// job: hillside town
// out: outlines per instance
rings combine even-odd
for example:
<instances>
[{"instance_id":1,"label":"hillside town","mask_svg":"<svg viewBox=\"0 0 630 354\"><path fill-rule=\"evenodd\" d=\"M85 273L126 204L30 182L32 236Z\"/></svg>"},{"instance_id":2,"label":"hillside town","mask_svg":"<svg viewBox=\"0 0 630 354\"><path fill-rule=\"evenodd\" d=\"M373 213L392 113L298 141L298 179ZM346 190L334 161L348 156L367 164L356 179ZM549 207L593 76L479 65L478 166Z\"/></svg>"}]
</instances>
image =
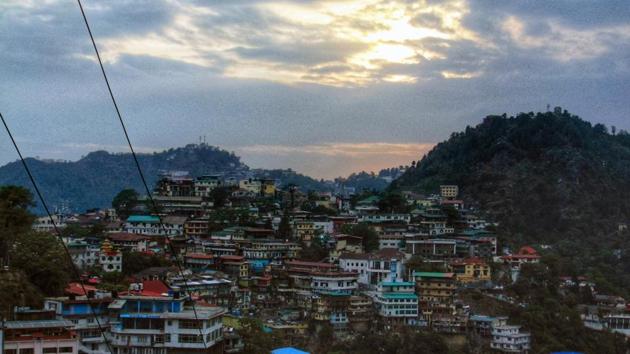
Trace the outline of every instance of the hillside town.
<instances>
[{"instance_id":1,"label":"hillside town","mask_svg":"<svg viewBox=\"0 0 630 354\"><path fill-rule=\"evenodd\" d=\"M400 193L304 192L296 185L281 186L277 180L249 178L239 180L219 175L190 176L180 171L162 174L150 198L140 196L134 191L121 191L111 209L38 218L32 228L40 232L63 231L63 239L82 277L67 284L64 297L46 297L42 308L15 307L13 315L2 324L3 353L165 354L190 353L244 353L247 345L265 335L274 335L273 353L327 352L315 333L329 332L331 342L341 342L372 333L391 333L408 327L453 338L473 339L481 352L526 353L532 351L532 335L506 314L498 315L473 304L480 298L513 306L527 307L504 290L518 280L522 268L540 262L545 245L518 245L512 248L500 244L495 224L480 211L460 198L460 191L457 185L440 185L432 195L421 195L408 190ZM577 287L590 291L596 302L584 309L583 324L594 330L611 330L630 336L630 319L624 298L599 293L587 278L562 277L561 287ZM261 335L247 335L247 328Z\"/></svg>"}]
</instances>

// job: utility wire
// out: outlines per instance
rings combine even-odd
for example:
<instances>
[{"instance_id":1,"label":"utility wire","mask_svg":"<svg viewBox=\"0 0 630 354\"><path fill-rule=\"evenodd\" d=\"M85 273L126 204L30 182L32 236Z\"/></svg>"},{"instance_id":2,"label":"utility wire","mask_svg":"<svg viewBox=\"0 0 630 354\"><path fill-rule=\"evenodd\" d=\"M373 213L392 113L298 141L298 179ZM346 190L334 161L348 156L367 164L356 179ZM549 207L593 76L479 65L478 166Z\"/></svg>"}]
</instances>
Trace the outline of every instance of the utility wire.
<instances>
[{"instance_id":1,"label":"utility wire","mask_svg":"<svg viewBox=\"0 0 630 354\"><path fill-rule=\"evenodd\" d=\"M77 279L78 279L83 292L85 294L92 314L100 332L110 353L113 353L110 342L108 340L102 325L99 320L83 282L81 278L81 275L73 260L70 252L62 237L61 233L54 219L32 174L10 130L2 113L0 113L0 118L9 137L18 155L25 170L36 193L43 207L64 250Z\"/></svg>"},{"instance_id":2,"label":"utility wire","mask_svg":"<svg viewBox=\"0 0 630 354\"><path fill-rule=\"evenodd\" d=\"M143 173L136 154L132 144L125 124L110 84L98 49L82 4L81 0L77 0L82 16L98 61L101 71L118 118L138 172L141 179L147 195L160 224L160 228L164 231L166 238L166 242L169 246L171 253L175 258L175 262L183 281L185 291L190 298L192 303L192 308L196 321L200 321L198 315L193 298L188 286L188 281L184 274L183 269L178 259L174 248L169 239L169 231L164 224L162 218L159 214L157 205L148 186L148 184ZM199 331L203 341L204 349L208 349L206 340L201 327Z\"/></svg>"}]
</instances>

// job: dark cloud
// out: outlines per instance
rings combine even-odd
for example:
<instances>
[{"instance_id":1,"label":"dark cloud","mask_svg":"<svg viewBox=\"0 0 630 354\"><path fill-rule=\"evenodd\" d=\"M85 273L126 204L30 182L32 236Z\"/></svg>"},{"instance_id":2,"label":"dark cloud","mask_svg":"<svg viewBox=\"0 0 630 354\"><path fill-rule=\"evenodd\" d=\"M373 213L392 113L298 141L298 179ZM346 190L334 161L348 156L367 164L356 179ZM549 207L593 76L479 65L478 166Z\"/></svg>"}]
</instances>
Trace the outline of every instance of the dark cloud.
<instances>
[{"instance_id":1,"label":"dark cloud","mask_svg":"<svg viewBox=\"0 0 630 354\"><path fill-rule=\"evenodd\" d=\"M366 50L369 44L330 38L331 28L310 24L298 26L289 19L260 9L264 1L161 2L143 1L88 2L86 9L99 44L105 50L121 49L113 39L145 38L148 34L195 49L208 65L192 64L173 58L123 53L105 64L134 143L139 147L158 148L183 145L205 135L212 144L234 148L253 145L301 146L340 142L434 143L490 114L544 110L547 104L562 106L589 120L630 130L629 109L626 102L630 88L630 42L623 32L630 14L625 1L504 2L473 0L461 24L478 38L427 38L400 42L405 45L440 54L434 58L420 58L417 63L381 63L378 69L365 69L343 59ZM98 146L111 147L124 146L124 141L96 63L88 37L74 2L39 3L35 8L0 5L0 106L28 155L57 158L77 158ZM315 84L320 79L367 74L370 84L342 87ZM255 69L266 64L277 70L267 77L235 78L226 76L226 70L239 71ZM385 29L366 18L341 18L335 26L348 26L363 31ZM438 16L414 16L414 24L447 30ZM504 26L509 17L521 24L526 41L518 41ZM382 82L388 75L403 75L417 78L415 85ZM16 158L6 140L0 138L0 163ZM310 82L283 83L282 70L292 70ZM315 170L305 158L286 158L294 169ZM195 27L172 28L176 15L187 14ZM218 51L205 48L213 40L226 47ZM255 164L278 160L256 154ZM444 79L444 71L462 78ZM243 61L253 61L253 67L243 67ZM341 165L337 162L324 165L331 169ZM217 13L199 16L205 10Z\"/></svg>"}]
</instances>

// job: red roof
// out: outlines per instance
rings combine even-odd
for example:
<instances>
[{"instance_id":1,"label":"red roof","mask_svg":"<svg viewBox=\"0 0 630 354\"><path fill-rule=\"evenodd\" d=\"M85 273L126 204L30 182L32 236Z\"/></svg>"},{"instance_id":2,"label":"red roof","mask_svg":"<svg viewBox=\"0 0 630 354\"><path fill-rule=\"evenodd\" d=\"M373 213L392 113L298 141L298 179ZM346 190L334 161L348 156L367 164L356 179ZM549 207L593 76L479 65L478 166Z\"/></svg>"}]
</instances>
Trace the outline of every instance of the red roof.
<instances>
[{"instance_id":1,"label":"red roof","mask_svg":"<svg viewBox=\"0 0 630 354\"><path fill-rule=\"evenodd\" d=\"M89 285L85 284L82 288L80 283L76 282L71 282L73 283L69 283L64 292L69 295L84 296L88 295L85 293L91 291L95 291L98 289L94 286ZM86 291L83 291L83 288L84 287Z\"/></svg>"},{"instance_id":2,"label":"red roof","mask_svg":"<svg viewBox=\"0 0 630 354\"><path fill-rule=\"evenodd\" d=\"M520 255L538 255L538 253L533 247L529 246L525 246L521 248L517 254Z\"/></svg>"},{"instance_id":3,"label":"red roof","mask_svg":"<svg viewBox=\"0 0 630 354\"><path fill-rule=\"evenodd\" d=\"M202 253L188 253L184 256L187 258L200 259L214 259L214 255Z\"/></svg>"},{"instance_id":4,"label":"red roof","mask_svg":"<svg viewBox=\"0 0 630 354\"><path fill-rule=\"evenodd\" d=\"M143 290L141 292L141 296L161 296L166 293L168 293L170 289L165 283L160 280L146 280L142 282L143 286Z\"/></svg>"},{"instance_id":5,"label":"red roof","mask_svg":"<svg viewBox=\"0 0 630 354\"><path fill-rule=\"evenodd\" d=\"M224 261L243 261L244 259L244 257L243 256L233 255L221 255L219 258Z\"/></svg>"}]
</instances>

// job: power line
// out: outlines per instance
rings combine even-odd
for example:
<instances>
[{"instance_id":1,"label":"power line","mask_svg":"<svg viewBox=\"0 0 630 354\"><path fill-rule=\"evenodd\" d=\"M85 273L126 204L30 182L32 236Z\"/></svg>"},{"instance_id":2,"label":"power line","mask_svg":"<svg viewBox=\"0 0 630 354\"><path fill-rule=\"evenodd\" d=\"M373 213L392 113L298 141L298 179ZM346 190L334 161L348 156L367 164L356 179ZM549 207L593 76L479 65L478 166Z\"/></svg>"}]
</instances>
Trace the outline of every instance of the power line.
<instances>
[{"instance_id":1,"label":"power line","mask_svg":"<svg viewBox=\"0 0 630 354\"><path fill-rule=\"evenodd\" d=\"M190 298L192 303L192 307L196 321L200 321L198 315L193 298L188 286L188 281L184 274L182 267L179 262L174 248L169 239L169 233L164 224L162 218L159 214L157 205L148 186L129 136L128 132L110 84L98 49L82 4L81 0L77 0L81 13L93 47L105 82L119 121L139 175L157 218L161 229L165 231L166 243L170 249L172 254L175 258L175 262L183 281L185 291ZM200 327L199 331L203 341L204 349L207 349L206 339Z\"/></svg>"},{"instance_id":2,"label":"power line","mask_svg":"<svg viewBox=\"0 0 630 354\"><path fill-rule=\"evenodd\" d=\"M95 321L109 351L113 353L111 346L105 334L105 332L96 314L96 311L93 307L81 277L81 275L78 269L74 263L70 252L62 237L61 233L54 219L32 174L8 126L2 113L0 113L0 118L9 137L18 155L25 170L36 193L45 211L62 246L66 254L72 268L78 280L83 292L86 296L90 309Z\"/></svg>"}]
</instances>

